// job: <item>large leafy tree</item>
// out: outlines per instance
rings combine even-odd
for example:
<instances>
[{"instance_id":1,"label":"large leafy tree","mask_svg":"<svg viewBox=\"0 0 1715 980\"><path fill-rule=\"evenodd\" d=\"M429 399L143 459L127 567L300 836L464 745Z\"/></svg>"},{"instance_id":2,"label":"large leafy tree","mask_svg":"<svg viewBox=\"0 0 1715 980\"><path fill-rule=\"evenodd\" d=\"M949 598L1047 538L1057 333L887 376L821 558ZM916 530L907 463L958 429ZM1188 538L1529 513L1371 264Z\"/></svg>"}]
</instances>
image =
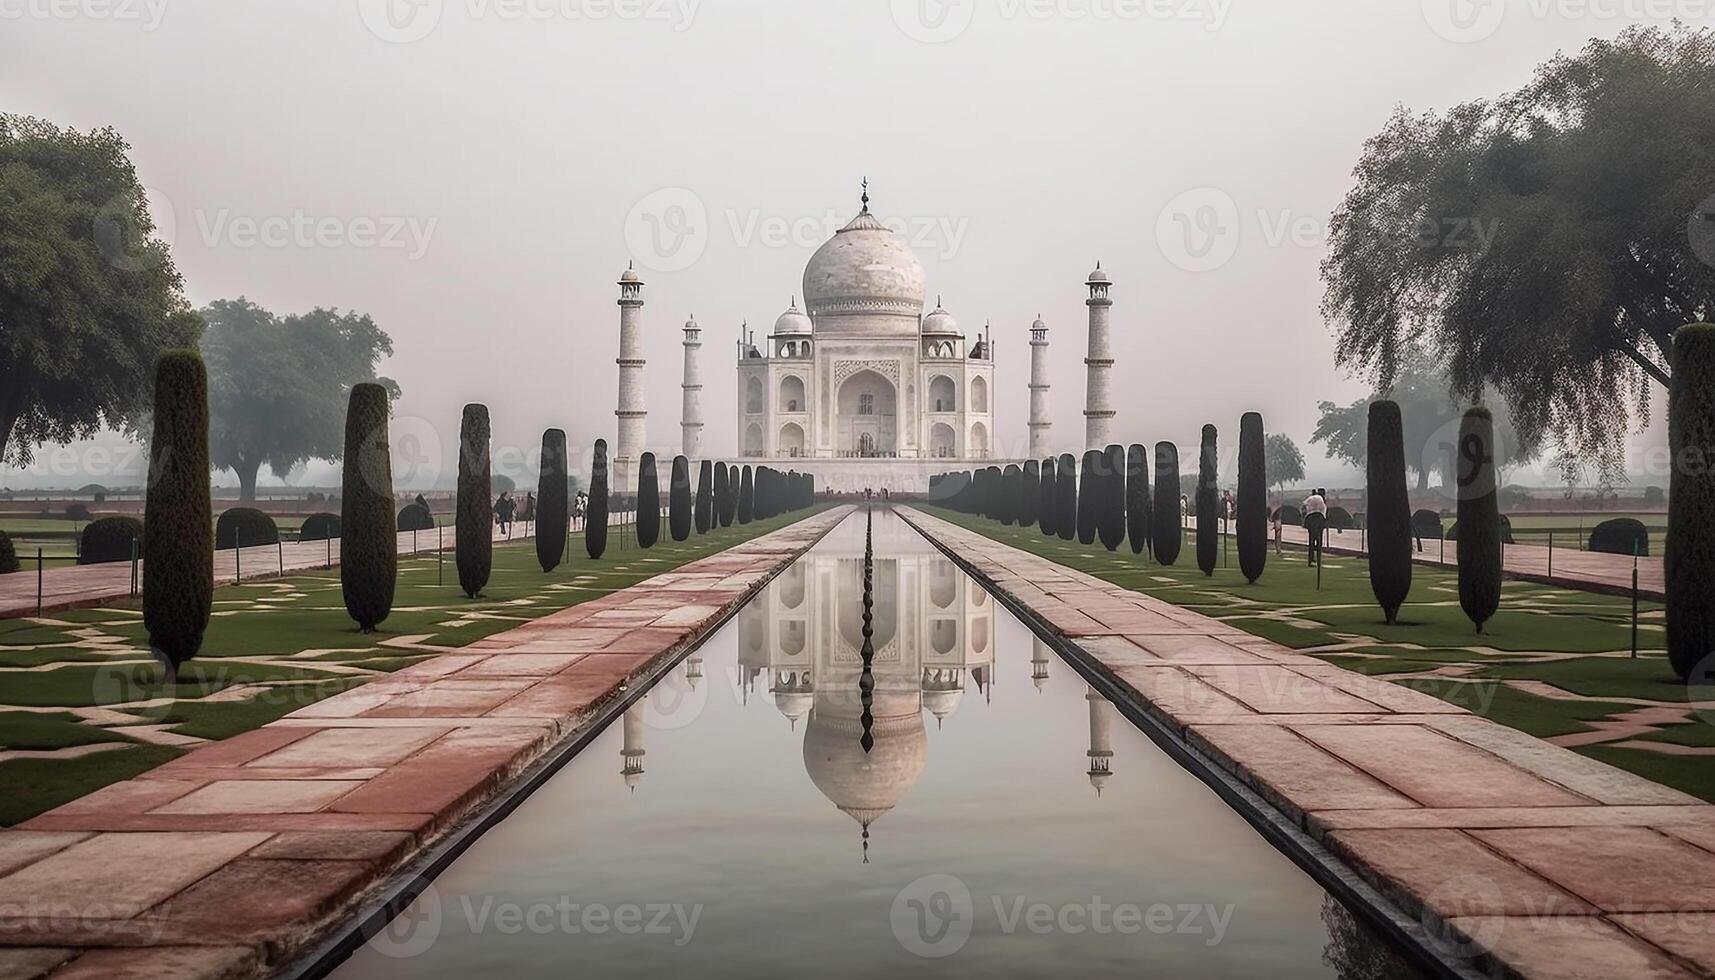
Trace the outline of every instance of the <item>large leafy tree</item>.
<instances>
[{"instance_id":1,"label":"large leafy tree","mask_svg":"<svg viewBox=\"0 0 1715 980\"><path fill-rule=\"evenodd\" d=\"M232 469L238 476L243 500L254 500L258 472L264 464L279 478L310 459L339 460L344 447L344 420L341 413L353 385L378 382L396 399L400 390L392 380L376 377L376 362L393 351L391 339L366 315L319 308L307 314L279 317L244 298L216 301L201 312L207 325L202 348L210 373L211 459L215 469Z\"/></svg>"},{"instance_id":2,"label":"large leafy tree","mask_svg":"<svg viewBox=\"0 0 1715 980\"><path fill-rule=\"evenodd\" d=\"M84 438L107 426L134 428L148 408L156 359L163 350L196 347L202 324L182 295L182 281L163 242L159 240L124 140L110 128L81 133L32 118L0 114L0 461L25 465L39 444Z\"/></svg>"},{"instance_id":3,"label":"large leafy tree","mask_svg":"<svg viewBox=\"0 0 1715 980\"><path fill-rule=\"evenodd\" d=\"M1518 91L1419 116L1401 108L1368 144L1355 172L1356 184L1332 218L1330 252L1324 262L1324 314L1338 334L1338 360L1390 388L1417 343L1425 344L1467 402L1491 385L1511 407L1519 433L1534 441L1546 435L1605 468L1615 468L1633 415L1646 419L1652 387L1670 383L1673 330L1715 313L1715 197L1715 31L1637 27L1550 60Z\"/></svg>"},{"instance_id":4,"label":"large leafy tree","mask_svg":"<svg viewBox=\"0 0 1715 980\"><path fill-rule=\"evenodd\" d=\"M1305 479L1304 456L1294 441L1286 433L1268 433L1263 446L1264 467L1268 487L1280 487Z\"/></svg>"}]
</instances>

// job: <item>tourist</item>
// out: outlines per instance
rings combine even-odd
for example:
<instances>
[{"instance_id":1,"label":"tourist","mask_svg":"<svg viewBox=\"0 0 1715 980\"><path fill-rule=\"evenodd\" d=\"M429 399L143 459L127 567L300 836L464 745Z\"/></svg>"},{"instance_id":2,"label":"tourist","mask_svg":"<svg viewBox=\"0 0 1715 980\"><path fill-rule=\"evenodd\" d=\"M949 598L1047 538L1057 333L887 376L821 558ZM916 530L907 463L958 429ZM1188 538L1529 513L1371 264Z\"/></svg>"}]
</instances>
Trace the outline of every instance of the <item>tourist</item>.
<instances>
[{"instance_id":1,"label":"tourist","mask_svg":"<svg viewBox=\"0 0 1715 980\"><path fill-rule=\"evenodd\" d=\"M1317 488L1303 501L1303 520L1307 535L1308 559L1311 564L1319 564L1328 511L1325 488Z\"/></svg>"},{"instance_id":2,"label":"tourist","mask_svg":"<svg viewBox=\"0 0 1715 980\"><path fill-rule=\"evenodd\" d=\"M494 506L494 510L501 532L509 537L511 532L511 526L516 509L516 502L509 497L509 492L503 490Z\"/></svg>"}]
</instances>

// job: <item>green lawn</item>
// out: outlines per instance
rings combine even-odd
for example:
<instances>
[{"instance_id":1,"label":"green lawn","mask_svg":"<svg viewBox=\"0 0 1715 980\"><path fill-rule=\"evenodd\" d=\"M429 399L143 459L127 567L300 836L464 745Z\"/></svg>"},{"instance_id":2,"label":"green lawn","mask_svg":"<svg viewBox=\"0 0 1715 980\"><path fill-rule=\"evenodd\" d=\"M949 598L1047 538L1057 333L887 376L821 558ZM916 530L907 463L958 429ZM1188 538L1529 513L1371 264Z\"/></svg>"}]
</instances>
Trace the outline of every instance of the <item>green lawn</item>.
<instances>
[{"instance_id":1,"label":"green lawn","mask_svg":"<svg viewBox=\"0 0 1715 980\"><path fill-rule=\"evenodd\" d=\"M344 610L338 570L307 572L219 588L202 653L182 669L177 686L165 689L150 657L140 609L129 607L73 610L40 619L0 619L0 751L49 751L110 742L115 748L73 758L14 758L0 761L0 825L9 825L177 756L182 749L145 743L126 727L161 724L175 734L210 740L227 738L432 655L434 647L460 647L553 612L631 585L803 518L812 510L716 531L677 543L668 539L645 551L616 529L601 562L587 558L580 534L571 538L567 563L545 575L536 560L534 540L495 546L493 575L483 597L471 601L460 593L451 554L442 563L433 553L402 559L393 613L376 634L360 634ZM244 696L229 700L209 696L239 687ZM123 712L118 720L94 710L105 706Z\"/></svg>"},{"instance_id":2,"label":"green lawn","mask_svg":"<svg viewBox=\"0 0 1715 980\"><path fill-rule=\"evenodd\" d=\"M1628 599L1513 581L1505 581L1500 611L1479 637L1458 605L1456 573L1416 566L1411 597L1395 626L1386 625L1374 600L1364 558L1329 555L1319 582L1302 549L1289 548L1278 558L1271 550L1265 574L1254 587L1236 569L1236 550L1207 578L1197 567L1189 538L1176 566L1164 567L1122 545L1119 552L1043 537L1038 528L1022 529L932 507L938 517L1122 586L1168 600L1346 668L1419 689L1531 734L1547 737L1591 731L1587 723L1643 707L1622 700L1634 699L1672 707L1686 704L1687 692L1665 662L1663 612L1659 603L1640 604L1638 658L1631 657L1631 607ZM1715 802L1715 760L1600 744L1575 750ZM1699 746L1715 745L1715 727L1692 712L1682 724L1666 724L1640 741ZM1536 680L1576 698L1543 697L1506 683Z\"/></svg>"}]
</instances>

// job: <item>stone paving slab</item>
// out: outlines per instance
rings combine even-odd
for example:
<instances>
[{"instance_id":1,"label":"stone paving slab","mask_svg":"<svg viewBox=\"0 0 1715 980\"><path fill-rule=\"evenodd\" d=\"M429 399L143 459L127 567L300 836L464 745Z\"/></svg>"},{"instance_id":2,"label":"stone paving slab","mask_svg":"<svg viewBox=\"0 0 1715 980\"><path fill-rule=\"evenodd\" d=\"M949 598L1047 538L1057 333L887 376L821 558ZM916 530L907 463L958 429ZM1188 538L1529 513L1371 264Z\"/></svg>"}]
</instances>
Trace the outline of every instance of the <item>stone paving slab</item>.
<instances>
[{"instance_id":1,"label":"stone paving slab","mask_svg":"<svg viewBox=\"0 0 1715 980\"><path fill-rule=\"evenodd\" d=\"M970 572L1077 648L1136 705L1260 795L1423 926L1445 955L1488 975L1526 978L1671 978L1715 975L1715 806L1498 724L1438 699L1327 664L1155 598L1120 588L909 508L899 508L906 519L957 556Z\"/></svg>"},{"instance_id":2,"label":"stone paving slab","mask_svg":"<svg viewBox=\"0 0 1715 980\"><path fill-rule=\"evenodd\" d=\"M693 643L852 511L842 506L656 578L554 614L312 705L260 729L196 749L156 769L57 808L0 835L0 980L43 976L204 980L258 976L275 968L397 867L498 792L542 754L587 723L626 683Z\"/></svg>"}]
</instances>

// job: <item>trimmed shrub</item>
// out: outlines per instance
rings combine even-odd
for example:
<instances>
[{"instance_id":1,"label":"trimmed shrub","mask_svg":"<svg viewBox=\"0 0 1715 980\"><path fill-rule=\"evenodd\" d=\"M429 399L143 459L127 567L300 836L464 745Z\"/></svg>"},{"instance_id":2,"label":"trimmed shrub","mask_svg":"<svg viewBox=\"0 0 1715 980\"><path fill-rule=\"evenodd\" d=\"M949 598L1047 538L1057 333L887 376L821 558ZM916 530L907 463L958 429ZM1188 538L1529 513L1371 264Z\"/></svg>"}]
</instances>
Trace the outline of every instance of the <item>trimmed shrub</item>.
<instances>
[{"instance_id":1,"label":"trimmed shrub","mask_svg":"<svg viewBox=\"0 0 1715 980\"><path fill-rule=\"evenodd\" d=\"M461 422L457 493L455 550L457 567L461 588L469 598L477 598L488 583L492 568L493 507L492 503L489 412L486 406L474 403L465 406Z\"/></svg>"},{"instance_id":2,"label":"trimmed shrub","mask_svg":"<svg viewBox=\"0 0 1715 980\"><path fill-rule=\"evenodd\" d=\"M1356 528L1356 521L1348 509L1338 506L1331 506L1328 512L1326 525L1329 530L1340 531L1352 530Z\"/></svg>"},{"instance_id":3,"label":"trimmed shrub","mask_svg":"<svg viewBox=\"0 0 1715 980\"><path fill-rule=\"evenodd\" d=\"M1018 513L1022 482L1022 470L1016 465L1008 465L1003 472L999 482L999 497L997 509L997 518L1003 525L1010 526L1016 522Z\"/></svg>"},{"instance_id":4,"label":"trimmed shrub","mask_svg":"<svg viewBox=\"0 0 1715 980\"><path fill-rule=\"evenodd\" d=\"M1373 592L1389 626L1397 623L1398 611L1410 593L1413 573L1412 554L1411 513L1405 463L1402 413L1399 405L1390 399L1371 402L1368 419L1366 471L1369 573Z\"/></svg>"},{"instance_id":5,"label":"trimmed shrub","mask_svg":"<svg viewBox=\"0 0 1715 980\"><path fill-rule=\"evenodd\" d=\"M679 454L674 458L670 475L669 500L669 530L674 542L682 542L689 537L693 524L693 501L688 458Z\"/></svg>"},{"instance_id":6,"label":"trimmed shrub","mask_svg":"<svg viewBox=\"0 0 1715 980\"><path fill-rule=\"evenodd\" d=\"M1182 546L1182 530L1178 452L1176 445L1169 442L1158 442L1155 448L1155 482L1154 489L1152 545L1157 563L1171 567L1177 562Z\"/></svg>"},{"instance_id":7,"label":"trimmed shrub","mask_svg":"<svg viewBox=\"0 0 1715 980\"><path fill-rule=\"evenodd\" d=\"M414 502L406 505L398 511L396 523L398 531L402 532L431 530L435 528L435 520L431 511L423 505Z\"/></svg>"},{"instance_id":8,"label":"trimmed shrub","mask_svg":"<svg viewBox=\"0 0 1715 980\"><path fill-rule=\"evenodd\" d=\"M277 544L280 540L279 530L273 518L257 509L245 507L235 507L223 511L216 520L214 549L227 550L240 546L247 547Z\"/></svg>"},{"instance_id":9,"label":"trimmed shrub","mask_svg":"<svg viewBox=\"0 0 1715 980\"><path fill-rule=\"evenodd\" d=\"M1498 508L1492 416L1486 408L1475 407L1466 411L1461 423L1457 452L1458 522L1461 538L1457 552L1460 605L1481 634L1484 624L1497 612L1501 588L1502 546Z\"/></svg>"},{"instance_id":10,"label":"trimmed shrub","mask_svg":"<svg viewBox=\"0 0 1715 980\"><path fill-rule=\"evenodd\" d=\"M1055 483L1057 501L1055 522L1056 532L1061 540L1071 541L1075 539L1077 531L1077 495L1078 491L1076 473L1077 460L1071 453L1060 455L1057 461Z\"/></svg>"},{"instance_id":11,"label":"trimmed shrub","mask_svg":"<svg viewBox=\"0 0 1715 980\"><path fill-rule=\"evenodd\" d=\"M590 484L585 522L585 535L586 553L591 560L598 560L603 556L607 544L609 508L609 470L608 447L605 439L597 439L594 446Z\"/></svg>"},{"instance_id":12,"label":"trimmed shrub","mask_svg":"<svg viewBox=\"0 0 1715 980\"><path fill-rule=\"evenodd\" d=\"M1250 412L1241 417L1238 463L1238 486L1235 504L1236 514L1235 533L1241 574L1252 584L1259 580L1266 566L1269 533L1268 522L1266 455L1266 437L1263 418L1260 413Z\"/></svg>"},{"instance_id":13,"label":"trimmed shrub","mask_svg":"<svg viewBox=\"0 0 1715 980\"><path fill-rule=\"evenodd\" d=\"M694 512L694 526L699 535L707 533L715 522L714 510L715 506L714 464L708 460L702 460L700 465Z\"/></svg>"},{"instance_id":14,"label":"trimmed shrub","mask_svg":"<svg viewBox=\"0 0 1715 980\"><path fill-rule=\"evenodd\" d=\"M734 478L733 468L723 462L715 463L715 496L716 510L721 528L730 527L736 515L737 496Z\"/></svg>"},{"instance_id":15,"label":"trimmed shrub","mask_svg":"<svg viewBox=\"0 0 1715 980\"><path fill-rule=\"evenodd\" d=\"M537 494L536 552L539 564L544 573L553 571L565 560L570 519L569 482L569 464L566 432L557 428L544 430Z\"/></svg>"},{"instance_id":16,"label":"trimmed shrub","mask_svg":"<svg viewBox=\"0 0 1715 980\"><path fill-rule=\"evenodd\" d=\"M89 521L94 517L88 506L80 502L74 502L67 505L64 512L66 518L75 521Z\"/></svg>"},{"instance_id":17,"label":"trimmed shrub","mask_svg":"<svg viewBox=\"0 0 1715 980\"><path fill-rule=\"evenodd\" d=\"M742 467L741 471L737 496L737 520L740 525L749 524L753 518L755 497L753 477L751 467L747 465Z\"/></svg>"},{"instance_id":18,"label":"trimmed shrub","mask_svg":"<svg viewBox=\"0 0 1715 980\"><path fill-rule=\"evenodd\" d=\"M198 654L211 615L213 590L208 392L206 371L200 355L190 350L163 351L156 363L150 460L143 526L143 549L148 557L143 566L143 616L152 652L165 668L165 684L175 684L180 666Z\"/></svg>"},{"instance_id":19,"label":"trimmed shrub","mask_svg":"<svg viewBox=\"0 0 1715 980\"><path fill-rule=\"evenodd\" d=\"M1303 514L1299 507L1289 504L1283 504L1277 510L1282 524L1286 526L1303 526Z\"/></svg>"},{"instance_id":20,"label":"trimmed shrub","mask_svg":"<svg viewBox=\"0 0 1715 980\"><path fill-rule=\"evenodd\" d=\"M1040 519L1039 510L1041 495L1041 478L1040 465L1035 459L1025 461L1021 469L1019 490L1017 523L1021 527L1034 527Z\"/></svg>"},{"instance_id":21,"label":"trimmed shrub","mask_svg":"<svg viewBox=\"0 0 1715 980\"><path fill-rule=\"evenodd\" d=\"M1141 554L1148 548L1152 531L1151 487L1147 452L1141 444L1132 444L1127 451L1127 467L1125 476L1126 518L1130 545L1133 555Z\"/></svg>"},{"instance_id":22,"label":"trimmed shrub","mask_svg":"<svg viewBox=\"0 0 1715 980\"><path fill-rule=\"evenodd\" d=\"M1515 544L1509 517L1501 514L1498 519L1499 523L1500 541L1505 544ZM1459 521L1455 520L1453 524L1448 527L1445 533L1446 541L1459 541Z\"/></svg>"},{"instance_id":23,"label":"trimmed shrub","mask_svg":"<svg viewBox=\"0 0 1715 980\"><path fill-rule=\"evenodd\" d=\"M1101 485L1097 475L1103 463L1103 454L1101 450L1089 449L1082 456L1077 485L1075 526L1079 544L1092 545L1096 540L1100 514Z\"/></svg>"},{"instance_id":24,"label":"trimmed shrub","mask_svg":"<svg viewBox=\"0 0 1715 980\"><path fill-rule=\"evenodd\" d=\"M1617 518L1602 523L1592 530L1588 544L1588 551L1629 556L1649 556L1649 530L1643 523L1631 518Z\"/></svg>"},{"instance_id":25,"label":"trimmed shrub","mask_svg":"<svg viewBox=\"0 0 1715 980\"><path fill-rule=\"evenodd\" d=\"M0 531L0 574L8 574L20 571L20 565L14 544L10 536L3 531Z\"/></svg>"},{"instance_id":26,"label":"trimmed shrub","mask_svg":"<svg viewBox=\"0 0 1715 980\"><path fill-rule=\"evenodd\" d=\"M352 386L348 399L342 462L341 515L335 522L341 541L340 577L342 596L347 612L363 632L371 632L389 617L395 597L397 573L397 545L388 425L391 396L380 384L365 383ZM428 515L427 509L413 503L403 510Z\"/></svg>"},{"instance_id":27,"label":"trimmed shrub","mask_svg":"<svg viewBox=\"0 0 1715 980\"><path fill-rule=\"evenodd\" d=\"M341 537L343 524L341 516L336 514L322 512L307 516L299 528L299 542L321 541Z\"/></svg>"},{"instance_id":28,"label":"trimmed shrub","mask_svg":"<svg viewBox=\"0 0 1715 980\"><path fill-rule=\"evenodd\" d=\"M656 456L651 452L644 452L639 460L636 508L636 535L639 546L646 549L652 547L658 540L660 528L660 500Z\"/></svg>"},{"instance_id":29,"label":"trimmed shrub","mask_svg":"<svg viewBox=\"0 0 1715 980\"><path fill-rule=\"evenodd\" d=\"M1125 468L1126 456L1124 447L1110 444L1101 456L1098 488L1100 492L1100 498L1097 525L1097 537L1108 551L1116 551L1126 536Z\"/></svg>"},{"instance_id":30,"label":"trimmed shrub","mask_svg":"<svg viewBox=\"0 0 1715 980\"><path fill-rule=\"evenodd\" d=\"M1441 516L1438 512L1428 509L1419 509L1412 514L1411 521L1412 536L1417 539L1441 540L1444 533Z\"/></svg>"},{"instance_id":31,"label":"trimmed shrub","mask_svg":"<svg viewBox=\"0 0 1715 980\"><path fill-rule=\"evenodd\" d=\"M1715 390L1715 325L1704 323L1681 327L1675 335L1672 383L1669 396L1669 434L1672 470L1668 496L1670 529L1665 554L1667 647L1670 662L1681 678L1705 685L1711 678L1690 676L1702 661L1715 651L1715 406L1710 393Z\"/></svg>"},{"instance_id":32,"label":"trimmed shrub","mask_svg":"<svg viewBox=\"0 0 1715 980\"><path fill-rule=\"evenodd\" d=\"M144 538L142 522L131 516L111 516L98 519L86 525L81 532L77 564L86 564L129 561L133 558L133 543L141 555Z\"/></svg>"},{"instance_id":33,"label":"trimmed shrub","mask_svg":"<svg viewBox=\"0 0 1715 980\"><path fill-rule=\"evenodd\" d=\"M1051 456L1039 464L1039 477L1037 511L1037 520L1043 537L1054 537L1057 533L1057 524L1056 519L1058 506L1056 492L1056 482L1057 460Z\"/></svg>"},{"instance_id":34,"label":"trimmed shrub","mask_svg":"<svg viewBox=\"0 0 1715 980\"><path fill-rule=\"evenodd\" d=\"M1202 428L1199 458L1199 469L1194 502L1197 523L1196 530L1196 556L1199 568L1207 576L1212 576L1218 562L1220 539L1220 499L1217 487L1218 473L1218 431L1214 425L1207 424Z\"/></svg>"}]
</instances>

